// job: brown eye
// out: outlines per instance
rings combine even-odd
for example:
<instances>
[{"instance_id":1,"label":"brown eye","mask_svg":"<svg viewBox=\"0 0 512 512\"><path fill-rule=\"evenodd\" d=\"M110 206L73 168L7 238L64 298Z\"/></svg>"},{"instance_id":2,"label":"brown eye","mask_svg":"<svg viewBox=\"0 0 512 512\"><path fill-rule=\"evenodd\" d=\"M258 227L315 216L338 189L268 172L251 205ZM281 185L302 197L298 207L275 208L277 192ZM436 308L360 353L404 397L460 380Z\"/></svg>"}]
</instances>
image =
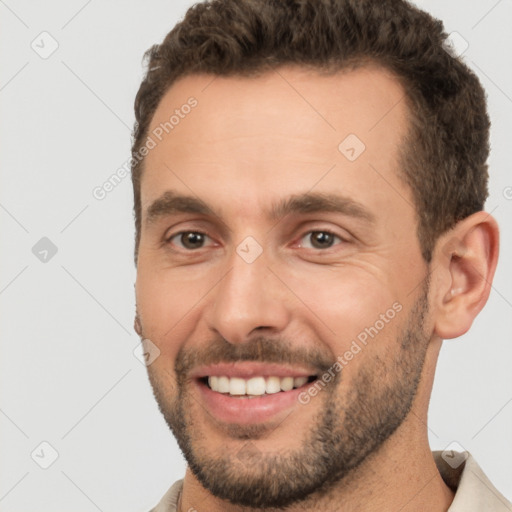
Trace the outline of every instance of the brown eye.
<instances>
[{"instance_id":1,"label":"brown eye","mask_svg":"<svg viewBox=\"0 0 512 512\"><path fill-rule=\"evenodd\" d=\"M326 249L330 248L334 245L336 241L341 241L341 238L327 231L312 231L308 233L302 238L307 242L301 244L302 247L317 249Z\"/></svg>"},{"instance_id":2,"label":"brown eye","mask_svg":"<svg viewBox=\"0 0 512 512\"><path fill-rule=\"evenodd\" d=\"M181 241L184 247L191 249L195 249L199 248L203 245L204 241L204 235L200 233L191 232L189 233L183 233L181 236Z\"/></svg>"},{"instance_id":3,"label":"brown eye","mask_svg":"<svg viewBox=\"0 0 512 512\"><path fill-rule=\"evenodd\" d=\"M198 249L202 248L208 236L202 233L198 232L189 231L185 232L178 233L169 238L168 243L176 243L179 247L190 250Z\"/></svg>"}]
</instances>

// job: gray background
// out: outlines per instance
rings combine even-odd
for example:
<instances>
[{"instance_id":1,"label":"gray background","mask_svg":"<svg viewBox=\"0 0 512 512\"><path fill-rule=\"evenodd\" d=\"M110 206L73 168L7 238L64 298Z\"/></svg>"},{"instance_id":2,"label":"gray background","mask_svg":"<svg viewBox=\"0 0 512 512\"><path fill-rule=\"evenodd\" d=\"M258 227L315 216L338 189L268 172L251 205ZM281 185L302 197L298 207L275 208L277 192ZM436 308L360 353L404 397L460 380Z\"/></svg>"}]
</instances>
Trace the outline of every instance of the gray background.
<instances>
[{"instance_id":1,"label":"gray background","mask_svg":"<svg viewBox=\"0 0 512 512\"><path fill-rule=\"evenodd\" d=\"M94 198L91 190L105 182L129 157L134 97L142 76L141 58L145 49L162 38L183 14L190 1L56 0L52 1L0 0L0 109L1 170L0 219L3 241L0 265L0 305L2 309L0 431L3 440L0 482L0 511L145 511L155 504L173 481L183 476L185 463L153 400L144 367L133 354L139 340L133 331L134 291L132 192L128 176L101 201ZM477 71L488 93L492 120L491 193L487 205L502 227L501 261L488 305L467 335L444 344L438 367L429 420L431 447L442 450L454 441L472 453L496 486L512 500L512 343L511 233L512 189L509 148L512 131L512 0L449 1L425 0L418 4L443 20L448 31L457 31L469 45L464 58ZM58 47L51 56L46 55L56 43Z\"/></svg>"}]
</instances>

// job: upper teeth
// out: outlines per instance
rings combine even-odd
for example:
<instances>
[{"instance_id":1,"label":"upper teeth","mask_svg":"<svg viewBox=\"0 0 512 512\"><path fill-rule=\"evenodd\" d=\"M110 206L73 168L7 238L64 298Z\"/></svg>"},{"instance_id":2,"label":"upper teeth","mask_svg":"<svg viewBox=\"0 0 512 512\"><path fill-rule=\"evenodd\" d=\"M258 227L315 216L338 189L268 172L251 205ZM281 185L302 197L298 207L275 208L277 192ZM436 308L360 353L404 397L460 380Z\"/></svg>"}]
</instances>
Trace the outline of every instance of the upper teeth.
<instances>
[{"instance_id":1,"label":"upper teeth","mask_svg":"<svg viewBox=\"0 0 512 512\"><path fill-rule=\"evenodd\" d=\"M228 393L231 395L260 395L276 393L282 391L287 391L302 386L308 381L308 377L285 377L281 378L277 377L253 377L249 379L245 379L236 377L218 376L210 376L208 379L208 384L213 391L224 393Z\"/></svg>"}]
</instances>

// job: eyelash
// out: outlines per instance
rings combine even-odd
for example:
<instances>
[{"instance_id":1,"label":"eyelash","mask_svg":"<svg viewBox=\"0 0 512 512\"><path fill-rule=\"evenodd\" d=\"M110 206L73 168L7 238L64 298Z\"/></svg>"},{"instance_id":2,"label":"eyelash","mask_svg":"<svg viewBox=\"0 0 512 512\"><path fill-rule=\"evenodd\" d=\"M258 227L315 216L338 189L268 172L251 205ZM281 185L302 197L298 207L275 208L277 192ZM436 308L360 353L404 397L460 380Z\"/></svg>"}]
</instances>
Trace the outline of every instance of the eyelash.
<instances>
[{"instance_id":1,"label":"eyelash","mask_svg":"<svg viewBox=\"0 0 512 512\"><path fill-rule=\"evenodd\" d=\"M305 237L314 233L320 233L327 234L332 236L339 241L338 244L333 245L339 245L344 242L348 242L347 239L339 235L328 229L313 229L315 230L310 230L301 235L299 239L300 240L304 239ZM172 245L172 240L185 234L189 234L191 233L204 236L212 240L210 236L205 233L201 231L189 230L185 230L173 234L166 238L164 242L165 245ZM197 249L189 249L182 247L178 250L184 250L187 252L195 252L205 247L201 247ZM319 251L324 252L332 248L333 246L331 246L324 249L312 248L305 248Z\"/></svg>"}]
</instances>

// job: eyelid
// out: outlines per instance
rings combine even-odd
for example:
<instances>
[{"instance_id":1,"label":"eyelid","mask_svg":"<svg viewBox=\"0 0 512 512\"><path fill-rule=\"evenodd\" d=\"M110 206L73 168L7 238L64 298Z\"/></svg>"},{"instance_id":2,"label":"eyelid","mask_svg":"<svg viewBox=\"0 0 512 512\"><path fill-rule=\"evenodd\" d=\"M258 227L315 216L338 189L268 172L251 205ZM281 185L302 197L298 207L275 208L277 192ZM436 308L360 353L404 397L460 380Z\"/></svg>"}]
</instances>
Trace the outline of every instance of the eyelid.
<instances>
[{"instance_id":1,"label":"eyelid","mask_svg":"<svg viewBox=\"0 0 512 512\"><path fill-rule=\"evenodd\" d=\"M213 239L219 238L230 238L231 234L230 231L222 221L218 222L214 219L209 218L202 215L192 215L183 213L185 214L177 214L175 217L175 222L166 226L161 239L163 244L172 236L173 231L175 235L184 232L197 232L208 236Z\"/></svg>"},{"instance_id":2,"label":"eyelid","mask_svg":"<svg viewBox=\"0 0 512 512\"><path fill-rule=\"evenodd\" d=\"M191 232L196 233L200 233L212 239L215 238L209 234L212 230L211 223L201 217L197 218L188 218L179 220L166 228L162 237L162 244L166 244L172 237L179 234Z\"/></svg>"},{"instance_id":3,"label":"eyelid","mask_svg":"<svg viewBox=\"0 0 512 512\"><path fill-rule=\"evenodd\" d=\"M328 233L336 237L345 242L350 242L355 241L355 236L346 229L336 226L331 227L324 224L316 225L312 223L308 222L301 225L297 230L300 234L294 240L299 240L303 238L307 235L312 233L319 232Z\"/></svg>"}]
</instances>

